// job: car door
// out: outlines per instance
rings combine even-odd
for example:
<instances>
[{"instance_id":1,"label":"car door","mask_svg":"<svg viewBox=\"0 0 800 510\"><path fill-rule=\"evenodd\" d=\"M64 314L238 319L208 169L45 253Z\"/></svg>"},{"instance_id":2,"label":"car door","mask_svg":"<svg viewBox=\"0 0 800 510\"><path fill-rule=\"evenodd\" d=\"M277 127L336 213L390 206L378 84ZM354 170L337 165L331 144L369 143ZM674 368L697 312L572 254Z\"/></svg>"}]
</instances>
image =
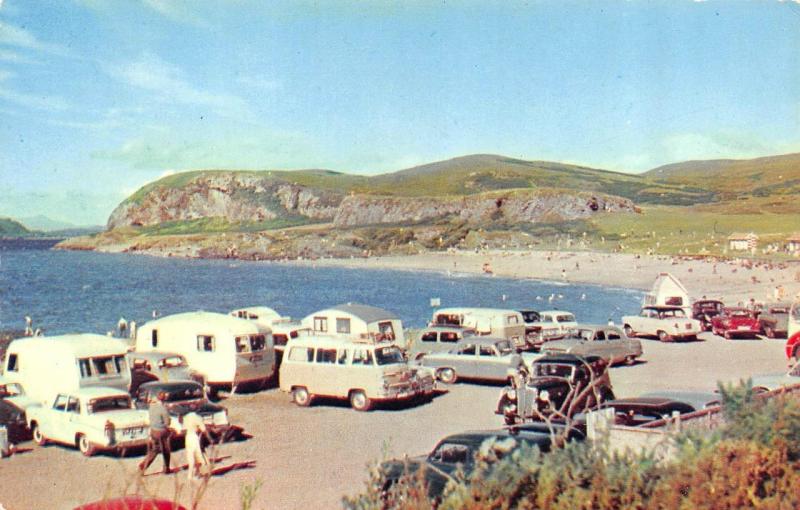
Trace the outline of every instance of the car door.
<instances>
[{"instance_id":1,"label":"car door","mask_svg":"<svg viewBox=\"0 0 800 510\"><path fill-rule=\"evenodd\" d=\"M478 349L478 358L476 364L476 377L495 380L499 380L504 381L507 377L507 372L510 366L510 356L501 356L495 345L480 345Z\"/></svg>"},{"instance_id":2,"label":"car door","mask_svg":"<svg viewBox=\"0 0 800 510\"><path fill-rule=\"evenodd\" d=\"M474 377L476 372L477 354L477 346L472 343L461 345L450 357L450 364L457 374L468 377Z\"/></svg>"},{"instance_id":3,"label":"car door","mask_svg":"<svg viewBox=\"0 0 800 510\"><path fill-rule=\"evenodd\" d=\"M59 394L56 398L45 422L41 424L43 434L48 438L61 442L71 443L74 436L70 436L69 417L67 413L67 407L69 400L69 396L64 394Z\"/></svg>"},{"instance_id":4,"label":"car door","mask_svg":"<svg viewBox=\"0 0 800 510\"><path fill-rule=\"evenodd\" d=\"M611 363L615 363L625 359L630 354L632 354L632 349L627 339L623 339L621 334L618 332L610 329L605 331L605 349L607 353L607 357Z\"/></svg>"}]
</instances>

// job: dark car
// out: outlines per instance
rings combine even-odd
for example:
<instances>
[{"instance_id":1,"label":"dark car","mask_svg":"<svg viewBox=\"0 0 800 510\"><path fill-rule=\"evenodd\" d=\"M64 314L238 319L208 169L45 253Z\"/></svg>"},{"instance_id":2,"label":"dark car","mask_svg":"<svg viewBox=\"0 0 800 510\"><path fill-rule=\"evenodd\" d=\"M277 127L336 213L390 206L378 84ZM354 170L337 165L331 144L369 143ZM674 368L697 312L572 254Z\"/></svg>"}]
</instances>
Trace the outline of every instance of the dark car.
<instances>
[{"instance_id":1,"label":"dark car","mask_svg":"<svg viewBox=\"0 0 800 510\"><path fill-rule=\"evenodd\" d=\"M684 414L696 411L695 407L689 403L665 397L647 397L643 396L610 400L603 403L600 408L613 408L615 412L615 424L630 426L639 426L659 419L671 417L673 413Z\"/></svg>"},{"instance_id":2,"label":"dark car","mask_svg":"<svg viewBox=\"0 0 800 510\"><path fill-rule=\"evenodd\" d=\"M789 312L791 307L790 303L773 303L765 306L759 315L758 320L761 332L770 339L775 338L783 338L787 337Z\"/></svg>"},{"instance_id":3,"label":"dark car","mask_svg":"<svg viewBox=\"0 0 800 510\"><path fill-rule=\"evenodd\" d=\"M555 354L543 356L532 363L530 376L512 377L513 384L502 390L495 413L503 415L507 425L528 420L539 421L545 419L560 421L595 408L603 402L614 398L606 360L598 356L581 356L570 354Z\"/></svg>"},{"instance_id":4,"label":"dark car","mask_svg":"<svg viewBox=\"0 0 800 510\"><path fill-rule=\"evenodd\" d=\"M758 318L758 312L746 308L738 307L726 307L721 314L713 318L711 322L712 328L712 332L716 335L723 336L727 339L737 338L756 338L760 330Z\"/></svg>"},{"instance_id":5,"label":"dark car","mask_svg":"<svg viewBox=\"0 0 800 510\"><path fill-rule=\"evenodd\" d=\"M429 498L436 500L441 497L448 482L454 479L454 475L459 469L467 478L475 468L478 453L486 461L497 461L524 445L531 447L535 446L544 452L550 451L553 436L549 427L543 424L530 423L501 429L465 432L448 436L441 440L429 454L401 460L397 459L381 463L381 472L384 497L391 498L390 490L399 481L405 477L410 480L422 470L422 474ZM567 440L583 440L584 434L581 430L573 429L568 432Z\"/></svg>"},{"instance_id":6,"label":"dark car","mask_svg":"<svg viewBox=\"0 0 800 510\"><path fill-rule=\"evenodd\" d=\"M136 407L142 409L146 409L151 399L157 396L161 396L168 412L172 418L170 427L178 436L182 436L186 433L182 425L182 417L191 412L198 414L203 420L211 436L222 441L235 437L241 433L243 429L231 425L228 419L227 409L220 405L212 403L207 399L202 385L193 381L177 381L173 382L150 382L141 385L135 395Z\"/></svg>"},{"instance_id":7,"label":"dark car","mask_svg":"<svg viewBox=\"0 0 800 510\"><path fill-rule=\"evenodd\" d=\"M32 436L26 420L25 410L11 399L2 399L0 402L0 425L4 426L7 430L9 443L14 444L30 440Z\"/></svg>"},{"instance_id":8,"label":"dark car","mask_svg":"<svg viewBox=\"0 0 800 510\"><path fill-rule=\"evenodd\" d=\"M722 312L724 306L723 302L716 300L697 300L692 305L692 318L700 321L704 331L711 331L711 320Z\"/></svg>"}]
</instances>

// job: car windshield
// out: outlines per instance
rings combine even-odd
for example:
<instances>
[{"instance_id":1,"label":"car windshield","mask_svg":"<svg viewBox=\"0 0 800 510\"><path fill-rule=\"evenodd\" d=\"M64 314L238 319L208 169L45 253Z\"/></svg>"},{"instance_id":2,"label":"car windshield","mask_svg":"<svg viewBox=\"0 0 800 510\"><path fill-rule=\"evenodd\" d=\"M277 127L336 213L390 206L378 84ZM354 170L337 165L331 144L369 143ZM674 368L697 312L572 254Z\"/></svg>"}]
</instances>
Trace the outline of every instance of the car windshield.
<instances>
[{"instance_id":1,"label":"car windshield","mask_svg":"<svg viewBox=\"0 0 800 510\"><path fill-rule=\"evenodd\" d=\"M165 402L174 402L198 399L203 397L203 388L199 385L188 385L175 388L164 389L160 390L166 394Z\"/></svg>"},{"instance_id":2,"label":"car windshield","mask_svg":"<svg viewBox=\"0 0 800 510\"><path fill-rule=\"evenodd\" d=\"M509 354L513 352L510 342L506 341L503 341L495 343L495 345L500 355L504 355Z\"/></svg>"},{"instance_id":3,"label":"car windshield","mask_svg":"<svg viewBox=\"0 0 800 510\"><path fill-rule=\"evenodd\" d=\"M88 410L89 414L117 410L131 409L131 402L129 396L119 396L99 398L91 401L88 406Z\"/></svg>"},{"instance_id":4,"label":"car windshield","mask_svg":"<svg viewBox=\"0 0 800 510\"><path fill-rule=\"evenodd\" d=\"M387 347L375 348L375 357L378 365L385 365L405 362L403 355L399 348L392 346Z\"/></svg>"},{"instance_id":5,"label":"car windshield","mask_svg":"<svg viewBox=\"0 0 800 510\"><path fill-rule=\"evenodd\" d=\"M539 322L540 320L540 315L538 312L534 311L521 311L520 313L522 314L524 322L528 323L533 322Z\"/></svg>"},{"instance_id":6,"label":"car windshield","mask_svg":"<svg viewBox=\"0 0 800 510\"><path fill-rule=\"evenodd\" d=\"M564 377L567 378L571 376L575 367L569 364L555 363L533 363L533 372L534 376Z\"/></svg>"},{"instance_id":7,"label":"car windshield","mask_svg":"<svg viewBox=\"0 0 800 510\"><path fill-rule=\"evenodd\" d=\"M175 368L188 366L186 360L181 356L169 356L171 357L164 358L159 361L159 367L164 368Z\"/></svg>"},{"instance_id":8,"label":"car windshield","mask_svg":"<svg viewBox=\"0 0 800 510\"><path fill-rule=\"evenodd\" d=\"M430 460L442 463L453 464L461 463L465 464L471 461L473 454L469 447L463 444L450 442L443 442L430 454Z\"/></svg>"}]
</instances>

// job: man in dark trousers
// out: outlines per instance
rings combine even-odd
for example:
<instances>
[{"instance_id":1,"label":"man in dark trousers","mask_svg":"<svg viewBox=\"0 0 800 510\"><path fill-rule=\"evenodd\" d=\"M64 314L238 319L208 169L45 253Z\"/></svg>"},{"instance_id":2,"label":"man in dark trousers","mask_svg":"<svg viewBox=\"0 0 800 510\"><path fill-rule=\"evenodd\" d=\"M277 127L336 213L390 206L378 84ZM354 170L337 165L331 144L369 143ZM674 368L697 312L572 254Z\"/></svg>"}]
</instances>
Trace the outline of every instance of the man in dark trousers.
<instances>
[{"instance_id":1,"label":"man in dark trousers","mask_svg":"<svg viewBox=\"0 0 800 510\"><path fill-rule=\"evenodd\" d=\"M160 452L162 454L164 465L163 473L168 475L171 471L170 466L171 444L171 435L169 427L170 417L163 403L166 393L160 392L157 396L151 399L149 407L150 437L148 445L146 457L139 465L140 472L144 473Z\"/></svg>"}]
</instances>

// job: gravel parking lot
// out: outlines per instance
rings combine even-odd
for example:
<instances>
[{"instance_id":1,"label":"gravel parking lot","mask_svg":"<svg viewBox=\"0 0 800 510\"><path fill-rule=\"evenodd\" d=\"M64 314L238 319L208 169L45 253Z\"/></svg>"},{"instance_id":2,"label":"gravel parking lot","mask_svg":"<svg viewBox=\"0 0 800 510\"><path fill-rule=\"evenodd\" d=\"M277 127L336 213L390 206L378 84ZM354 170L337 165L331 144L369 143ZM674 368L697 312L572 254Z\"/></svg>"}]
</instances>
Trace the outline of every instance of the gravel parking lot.
<instances>
[{"instance_id":1,"label":"gravel parking lot","mask_svg":"<svg viewBox=\"0 0 800 510\"><path fill-rule=\"evenodd\" d=\"M236 395L221 402L229 408L231 421L242 425L254 437L219 447L216 453L224 466L253 459L255 467L235 470L213 477L199 508L238 508L240 488L259 479L263 482L254 509L338 508L342 496L360 491L367 476L366 465L385 456L425 453L444 435L471 429L500 427L502 419L492 413L500 386L458 383L429 403L419 405L383 407L368 413L353 412L345 403L321 402L310 408L298 408L291 403L290 397L276 389L252 394ZM103 455L87 460L76 450L61 446L37 447L32 443L24 443L21 453L0 461L0 502L6 509L67 508L106 496L135 491L137 484L148 493L170 498L178 492L181 503L189 503L185 472L173 476L152 475L139 480L135 472L142 453L124 459ZM668 389L714 389L718 380L733 381L756 374L785 371L787 363L782 350L785 340L725 340L705 333L697 343L662 344L654 340L643 340L645 350L642 363L612 369L612 382L617 396L632 396L648 391ZM174 454L173 465L185 463L182 449ZM156 472L161 466L159 458L150 469Z\"/></svg>"}]
</instances>

